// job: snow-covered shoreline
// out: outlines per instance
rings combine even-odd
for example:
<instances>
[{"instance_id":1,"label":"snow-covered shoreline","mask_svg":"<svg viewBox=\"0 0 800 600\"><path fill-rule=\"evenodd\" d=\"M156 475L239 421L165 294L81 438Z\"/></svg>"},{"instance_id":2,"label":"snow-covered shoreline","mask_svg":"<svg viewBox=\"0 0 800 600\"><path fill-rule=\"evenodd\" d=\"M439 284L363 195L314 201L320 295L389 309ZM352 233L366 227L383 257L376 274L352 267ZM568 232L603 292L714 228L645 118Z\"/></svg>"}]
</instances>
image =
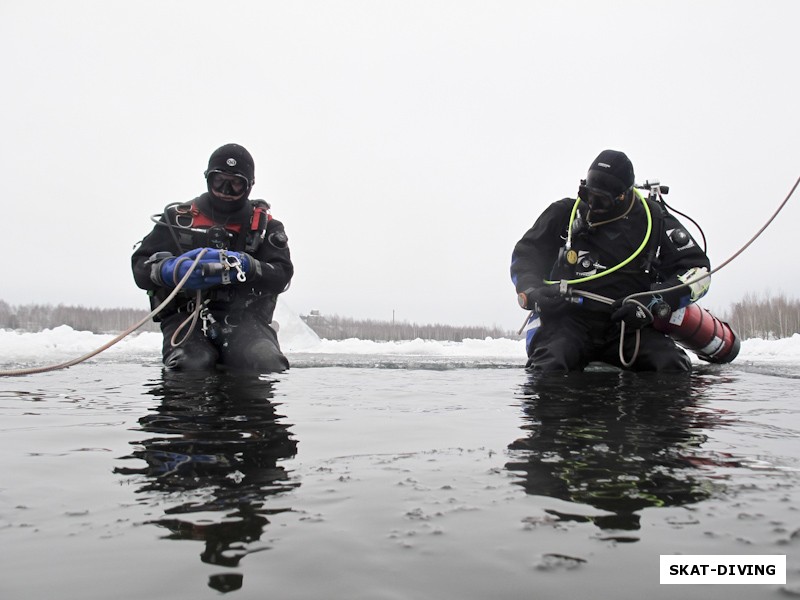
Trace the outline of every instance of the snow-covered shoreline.
<instances>
[{"instance_id":1,"label":"snow-covered shoreline","mask_svg":"<svg viewBox=\"0 0 800 600\"><path fill-rule=\"evenodd\" d=\"M524 357L524 341L504 338L466 339L461 342L453 342L415 339L406 341L383 342L355 339L336 341L317 338L312 332L287 324L280 329L280 340L284 351L290 354L294 352L332 354L482 357L520 359ZM114 339L115 335L76 331L67 325L35 333L6 330L0 330L0 360L7 362L56 359L79 356L92 351ZM743 340L737 362L748 360L792 362L800 362L800 333L788 338L773 340L751 339ZM161 333L144 332L131 334L104 352L118 359L148 356L159 357L162 341Z\"/></svg>"}]
</instances>

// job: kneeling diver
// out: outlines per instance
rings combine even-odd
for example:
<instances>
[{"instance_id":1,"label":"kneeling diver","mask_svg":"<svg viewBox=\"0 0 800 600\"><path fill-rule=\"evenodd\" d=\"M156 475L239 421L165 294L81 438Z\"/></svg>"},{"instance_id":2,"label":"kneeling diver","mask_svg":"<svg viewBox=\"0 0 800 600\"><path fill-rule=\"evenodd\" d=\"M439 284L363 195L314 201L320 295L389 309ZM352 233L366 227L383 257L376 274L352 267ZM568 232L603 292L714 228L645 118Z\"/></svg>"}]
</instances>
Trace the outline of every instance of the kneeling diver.
<instances>
[{"instance_id":1,"label":"kneeling diver","mask_svg":"<svg viewBox=\"0 0 800 600\"><path fill-rule=\"evenodd\" d=\"M668 336L650 326L654 316L665 316L700 299L708 291L710 262L707 256L680 222L660 203L645 197L636 189L633 165L624 153L605 149L591 164L585 180L581 181L577 199L566 198L552 203L516 245L512 254L511 275L521 306L536 313L530 321L527 333L528 368L544 371L582 371L591 361L600 361L622 368L640 371L691 371L691 361L684 351ZM565 295L560 282L573 282L576 288L595 296L617 300L612 306L589 298ZM623 301L628 296L647 290L652 291L640 303ZM638 330L639 334L621 337L620 321L630 330ZM622 354L636 357L631 363L622 362Z\"/></svg>"},{"instance_id":2,"label":"kneeling diver","mask_svg":"<svg viewBox=\"0 0 800 600\"><path fill-rule=\"evenodd\" d=\"M248 199L254 181L254 160L246 149L236 144L227 144L212 152L206 172L207 191L190 202L167 205L152 231L143 240L132 256L132 268L136 285L148 291L153 308L165 300L183 278L201 254L199 261L178 294L154 319L159 322L163 335L163 363L169 368L184 370L208 370L219 366L227 369L263 372L280 372L290 367L271 325L278 295L288 287L293 274L288 241L282 223L272 218L267 202Z\"/></svg>"}]
</instances>

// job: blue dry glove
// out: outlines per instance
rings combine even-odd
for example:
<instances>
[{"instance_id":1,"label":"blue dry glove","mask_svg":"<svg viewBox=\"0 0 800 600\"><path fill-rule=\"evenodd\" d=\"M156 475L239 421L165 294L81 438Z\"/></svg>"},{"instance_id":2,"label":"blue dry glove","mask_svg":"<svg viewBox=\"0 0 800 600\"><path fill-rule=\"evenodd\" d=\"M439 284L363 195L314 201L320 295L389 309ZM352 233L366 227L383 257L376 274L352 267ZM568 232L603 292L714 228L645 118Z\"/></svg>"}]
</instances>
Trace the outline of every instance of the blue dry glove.
<instances>
[{"instance_id":1,"label":"blue dry glove","mask_svg":"<svg viewBox=\"0 0 800 600\"><path fill-rule=\"evenodd\" d=\"M186 274L193 262L193 260L181 257L174 257L163 260L160 265L160 276L166 287L174 288ZM196 269L184 285L184 289L193 289L193 286L202 282L202 275Z\"/></svg>"},{"instance_id":2,"label":"blue dry glove","mask_svg":"<svg viewBox=\"0 0 800 600\"><path fill-rule=\"evenodd\" d=\"M203 276L203 265L219 263L219 251L211 248L198 248L189 251L179 256L166 259L160 264L160 276L167 287L175 287L186 274L200 252L207 250L184 285L183 289L190 290L204 289L213 285L206 282Z\"/></svg>"},{"instance_id":3,"label":"blue dry glove","mask_svg":"<svg viewBox=\"0 0 800 600\"><path fill-rule=\"evenodd\" d=\"M181 255L181 257L184 257L194 261L197 256L201 251L205 251L198 265L199 266L206 263L220 262L220 251L214 248L206 247L204 248L196 248Z\"/></svg>"}]
</instances>

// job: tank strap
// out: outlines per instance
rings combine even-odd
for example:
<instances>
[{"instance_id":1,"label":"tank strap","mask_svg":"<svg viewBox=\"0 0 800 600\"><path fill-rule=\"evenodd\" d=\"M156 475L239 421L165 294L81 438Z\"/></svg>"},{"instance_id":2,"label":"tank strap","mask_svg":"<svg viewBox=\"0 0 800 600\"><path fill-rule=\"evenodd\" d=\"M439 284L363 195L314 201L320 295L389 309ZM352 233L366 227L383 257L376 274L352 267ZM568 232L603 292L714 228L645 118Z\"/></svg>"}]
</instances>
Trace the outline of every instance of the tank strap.
<instances>
[{"instance_id":1,"label":"tank strap","mask_svg":"<svg viewBox=\"0 0 800 600\"><path fill-rule=\"evenodd\" d=\"M653 231L649 242L649 246L644 261L644 271L650 275L651 279L655 282L657 275L653 267L658 265L660 257L661 241L664 231L665 218L667 210L663 203L646 198L645 200L651 207L651 212L653 216Z\"/></svg>"},{"instance_id":2,"label":"tank strap","mask_svg":"<svg viewBox=\"0 0 800 600\"><path fill-rule=\"evenodd\" d=\"M215 226L220 226L231 233L240 234L243 229L243 223L235 223L219 225L210 217L201 211L197 205L196 201L185 203L171 203L164 208L163 215L163 222L169 229L179 253L186 252L185 246L192 246L192 231L205 230ZM240 237L236 250L243 250L249 253L256 252L265 238L268 223L272 218L269 204L263 200L250 200L252 210L249 226L246 231L246 235Z\"/></svg>"}]
</instances>

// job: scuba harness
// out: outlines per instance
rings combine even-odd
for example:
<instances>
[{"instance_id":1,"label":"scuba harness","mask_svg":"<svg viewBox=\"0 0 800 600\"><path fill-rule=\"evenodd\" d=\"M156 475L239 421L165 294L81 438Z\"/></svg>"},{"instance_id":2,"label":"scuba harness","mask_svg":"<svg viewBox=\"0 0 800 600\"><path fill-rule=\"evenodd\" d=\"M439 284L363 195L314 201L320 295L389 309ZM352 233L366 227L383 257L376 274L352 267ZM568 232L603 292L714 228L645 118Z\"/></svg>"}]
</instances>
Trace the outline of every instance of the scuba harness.
<instances>
[{"instance_id":1,"label":"scuba harness","mask_svg":"<svg viewBox=\"0 0 800 600\"><path fill-rule=\"evenodd\" d=\"M660 240L663 229L663 223L666 210L662 203L655 199L652 191L647 198L638 189L633 188L634 197L631 198L631 205L628 209L620 218L626 216L638 198L644 208L646 219L646 230L642 241L632 254L615 265L595 273L558 280L544 280L545 284L565 284L570 286L595 280L615 272L629 264L650 246L645 258L644 272L651 273L652 268L660 253ZM579 211L579 207L583 200L578 196L573 205L567 227L566 244L560 249L556 265L561 272L570 271L575 275L574 271L580 260L579 254L572 248L574 235L597 226L585 222ZM659 211L654 222L650 203L655 203L654 209ZM654 224L658 231L653 235Z\"/></svg>"},{"instance_id":2,"label":"scuba harness","mask_svg":"<svg viewBox=\"0 0 800 600\"><path fill-rule=\"evenodd\" d=\"M692 222L698 230L703 240L703 253L706 254L706 241L704 232L695 220L668 205L662 196L669 192L669 186L663 186L657 181L646 181L645 183L632 189L634 195L631 199L631 204L625 212L612 220L623 218L630 213L637 198L644 209L646 221L646 229L642 241L632 253L613 266L597 270L601 265L573 249L573 237L582 233L593 229L610 221L593 224L581 215L579 209L582 200L579 196L574 202L566 229L565 243L560 250L550 279L543 280L546 285L559 285L561 294L575 303L581 303L582 299L571 295L580 291L576 286L604 277L618 271L640 257L642 261L641 271L649 276L652 284L662 283L657 268L660 261L661 245L665 230L665 221L671 210ZM672 242L678 246L692 242L689 235L684 229L675 229L666 232ZM592 266L596 267L593 272L576 272L577 267L588 269ZM687 277L695 273L686 273ZM646 195L640 190L648 191ZM647 289L643 294L651 292Z\"/></svg>"},{"instance_id":3,"label":"scuba harness","mask_svg":"<svg viewBox=\"0 0 800 600\"><path fill-rule=\"evenodd\" d=\"M652 283L661 283L657 269L661 251L661 241L665 232L665 222L669 207L662 197L670 190L656 181L647 181L642 186L634 186L630 207L618 216L594 225L580 215L579 206L583 200L578 195L570 212L564 246L560 249L553 271L559 279L543 280L546 285L558 285L560 294L568 303L581 304L587 299L603 305L614 304L612 299L573 287L582 283L593 281L620 270L645 252L642 271L650 277ZM684 347L696 351L702 359L712 362L730 362L738 352L738 340L729 326L693 303L673 314L661 295L648 290L625 297L624 302L633 302L652 320L656 329L671 337ZM646 231L640 244L630 255L613 266L598 272L599 265L588 257L582 257L573 247L573 236L603 224L626 217L633 208L637 198L645 210ZM530 345L535 331L541 323L536 310L530 313L519 332L526 331L526 348ZM621 322L619 355L622 366L630 367L638 356L640 331L636 330L636 339L633 357L628 360L623 355L623 341L626 323ZM682 228L666 232L675 245L691 243L691 237ZM678 278L688 285L703 280L694 278L698 271L693 269ZM706 253L706 239L701 227L690 217L676 210L680 215L690 220L699 230L703 240L703 252ZM583 258L582 268L596 267L594 272L583 274L575 272ZM635 298L646 294L653 297L648 307ZM647 197L639 190L647 190ZM686 312L691 318L684 319Z\"/></svg>"},{"instance_id":4,"label":"scuba harness","mask_svg":"<svg viewBox=\"0 0 800 600\"><path fill-rule=\"evenodd\" d=\"M237 270L236 278L242 284L245 280L241 265L231 262L232 256L227 255L226 250L241 251L251 255L259 249L265 238L268 225L272 218L269 204L263 200L250 200L249 204L252 208L249 223L239 222L220 224L203 212L196 199L187 203L171 203L165 207L162 214L151 215L151 220L158 226L167 227L179 255L184 253L189 249L207 247L218 249L223 261L218 265L203 265L204 274L213 274L222 270L223 283L231 268ZM213 316L209 304L231 302L236 295L236 290L228 285L218 288L193 292L181 292L172 304L172 310L166 310L156 320L177 312L183 312L191 314L176 330L171 340L172 346L179 346L189 335L200 318L204 334L212 340L218 337L221 326ZM157 291L149 291L151 304L159 303L161 294ZM178 340L179 333L188 326L188 330L182 338Z\"/></svg>"},{"instance_id":5,"label":"scuba harness","mask_svg":"<svg viewBox=\"0 0 800 600\"><path fill-rule=\"evenodd\" d=\"M167 227L180 255L188 249L183 246L207 246L219 249L228 249L228 243L234 235L239 234L235 250L250 253L257 251L265 237L268 223L272 218L269 204L263 200L249 200L252 210L250 222L245 234L241 236L244 223L235 223L219 224L199 209L196 199L188 203L172 203L166 206L162 214L151 215L151 220L158 225ZM174 225L171 218L170 211L174 211Z\"/></svg>"}]
</instances>

